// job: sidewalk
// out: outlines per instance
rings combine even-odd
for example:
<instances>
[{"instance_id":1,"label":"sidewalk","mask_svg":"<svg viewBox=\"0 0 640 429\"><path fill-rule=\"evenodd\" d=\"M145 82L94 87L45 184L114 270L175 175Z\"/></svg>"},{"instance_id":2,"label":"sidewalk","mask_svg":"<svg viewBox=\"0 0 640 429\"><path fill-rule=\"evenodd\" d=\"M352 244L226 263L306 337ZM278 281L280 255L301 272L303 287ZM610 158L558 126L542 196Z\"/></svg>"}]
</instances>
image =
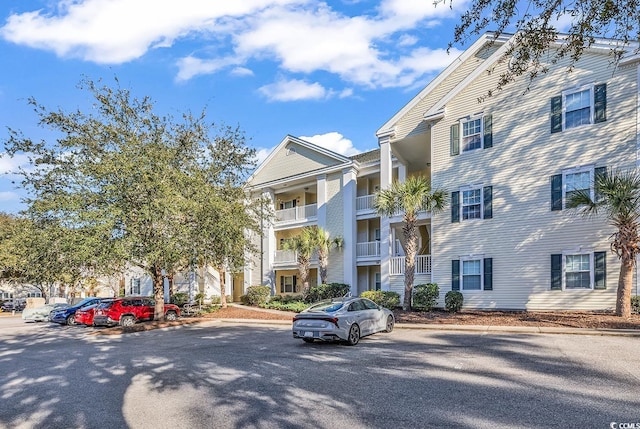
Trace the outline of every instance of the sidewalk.
<instances>
[{"instance_id":1,"label":"sidewalk","mask_svg":"<svg viewBox=\"0 0 640 429\"><path fill-rule=\"evenodd\" d=\"M524 326L472 325L440 324L402 323L397 323L394 329L413 329L437 331L455 331L485 333L555 334L591 335L604 336L617 336L640 337L640 330L626 329L596 329L561 327L530 327ZM291 321L285 320L241 319L215 319L223 322L232 323L255 324L287 325L291 326ZM252 307L235 303L230 304L230 305L249 310L275 314L290 315L290 312Z\"/></svg>"}]
</instances>

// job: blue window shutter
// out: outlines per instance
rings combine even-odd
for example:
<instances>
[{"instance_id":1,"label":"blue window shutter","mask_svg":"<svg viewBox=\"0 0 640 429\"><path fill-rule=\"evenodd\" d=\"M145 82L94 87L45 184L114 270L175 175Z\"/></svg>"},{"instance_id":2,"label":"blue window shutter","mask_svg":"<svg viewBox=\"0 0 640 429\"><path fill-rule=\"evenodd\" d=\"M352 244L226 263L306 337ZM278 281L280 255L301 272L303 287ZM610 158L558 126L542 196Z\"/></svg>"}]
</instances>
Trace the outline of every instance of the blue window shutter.
<instances>
[{"instance_id":1,"label":"blue window shutter","mask_svg":"<svg viewBox=\"0 0 640 429\"><path fill-rule=\"evenodd\" d=\"M452 290L460 290L460 261L458 260L452 260Z\"/></svg>"},{"instance_id":2,"label":"blue window shutter","mask_svg":"<svg viewBox=\"0 0 640 429\"><path fill-rule=\"evenodd\" d=\"M280 279L280 293L284 293L285 292L284 289L284 276L281 276Z\"/></svg>"},{"instance_id":3,"label":"blue window shutter","mask_svg":"<svg viewBox=\"0 0 640 429\"><path fill-rule=\"evenodd\" d=\"M483 280L484 284L483 286L484 290L491 290L493 289L492 284L493 284L492 273L492 258L484 258L483 262L484 278Z\"/></svg>"},{"instance_id":4,"label":"blue window shutter","mask_svg":"<svg viewBox=\"0 0 640 429\"><path fill-rule=\"evenodd\" d=\"M556 96L551 98L551 133L556 133L562 131L562 96Z\"/></svg>"},{"instance_id":5,"label":"blue window shutter","mask_svg":"<svg viewBox=\"0 0 640 429\"><path fill-rule=\"evenodd\" d=\"M484 210L483 217L484 219L488 219L492 218L492 186L487 186L483 188L483 196Z\"/></svg>"},{"instance_id":6,"label":"blue window shutter","mask_svg":"<svg viewBox=\"0 0 640 429\"><path fill-rule=\"evenodd\" d=\"M606 115L606 83L604 84L595 85L594 90L594 122L597 123L604 122L607 120Z\"/></svg>"},{"instance_id":7,"label":"blue window shutter","mask_svg":"<svg viewBox=\"0 0 640 429\"><path fill-rule=\"evenodd\" d=\"M607 174L607 168L605 167L598 167L594 169L594 186L595 190L598 190L595 186L598 182L600 180ZM595 192L595 200L596 202L601 200L602 196L599 192Z\"/></svg>"},{"instance_id":8,"label":"blue window shutter","mask_svg":"<svg viewBox=\"0 0 640 429\"><path fill-rule=\"evenodd\" d=\"M595 279L594 288L597 289L606 289L606 252L594 252L594 281Z\"/></svg>"},{"instance_id":9,"label":"blue window shutter","mask_svg":"<svg viewBox=\"0 0 640 429\"><path fill-rule=\"evenodd\" d=\"M484 149L492 147L492 115L485 115L483 119L484 123L484 128L483 145Z\"/></svg>"},{"instance_id":10,"label":"blue window shutter","mask_svg":"<svg viewBox=\"0 0 640 429\"><path fill-rule=\"evenodd\" d=\"M551 254L551 290L562 290L562 254Z\"/></svg>"},{"instance_id":11,"label":"blue window shutter","mask_svg":"<svg viewBox=\"0 0 640 429\"><path fill-rule=\"evenodd\" d=\"M562 210L562 173L557 175L551 176L551 210L554 211Z\"/></svg>"},{"instance_id":12,"label":"blue window shutter","mask_svg":"<svg viewBox=\"0 0 640 429\"><path fill-rule=\"evenodd\" d=\"M460 140L459 133L459 128L460 128L458 123L451 125L450 130L450 155L452 156L459 155L460 150L459 147Z\"/></svg>"},{"instance_id":13,"label":"blue window shutter","mask_svg":"<svg viewBox=\"0 0 640 429\"><path fill-rule=\"evenodd\" d=\"M297 285L297 276L294 275L293 278L293 292L298 292Z\"/></svg>"},{"instance_id":14,"label":"blue window shutter","mask_svg":"<svg viewBox=\"0 0 640 429\"><path fill-rule=\"evenodd\" d=\"M451 193L451 221L452 223L456 223L460 221L460 216L459 195L459 191L456 191Z\"/></svg>"}]
</instances>

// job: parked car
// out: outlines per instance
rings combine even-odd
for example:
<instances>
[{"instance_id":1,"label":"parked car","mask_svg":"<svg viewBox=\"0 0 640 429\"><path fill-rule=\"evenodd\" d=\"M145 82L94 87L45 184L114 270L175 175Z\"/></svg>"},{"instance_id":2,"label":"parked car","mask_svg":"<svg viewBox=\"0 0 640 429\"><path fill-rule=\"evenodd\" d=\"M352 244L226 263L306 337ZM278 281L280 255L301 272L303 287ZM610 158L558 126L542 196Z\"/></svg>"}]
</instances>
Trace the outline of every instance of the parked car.
<instances>
[{"instance_id":1,"label":"parked car","mask_svg":"<svg viewBox=\"0 0 640 429\"><path fill-rule=\"evenodd\" d=\"M26 322L40 322L49 321L50 314L52 311L62 309L68 307L68 304L64 303L55 303L51 304L47 304L34 308L22 310L22 319Z\"/></svg>"},{"instance_id":2,"label":"parked car","mask_svg":"<svg viewBox=\"0 0 640 429\"><path fill-rule=\"evenodd\" d=\"M102 303L110 301L112 299L104 299L100 301L101 302L85 306L77 310L75 314L75 320L76 324L80 324L89 326L93 326L93 322L95 313L95 309Z\"/></svg>"},{"instance_id":3,"label":"parked car","mask_svg":"<svg viewBox=\"0 0 640 429\"><path fill-rule=\"evenodd\" d=\"M6 312L17 311L22 311L26 306L26 301L18 299L16 299L16 300L4 302L1 307L1 310Z\"/></svg>"},{"instance_id":4,"label":"parked car","mask_svg":"<svg viewBox=\"0 0 640 429\"><path fill-rule=\"evenodd\" d=\"M117 325L126 326L131 326L140 321L149 320L154 320L155 301L152 298L138 297L116 299L99 304L95 311L93 322L95 326L113 326ZM173 304L164 303L164 308L165 320L176 320L180 315L180 311L179 307Z\"/></svg>"},{"instance_id":5,"label":"parked car","mask_svg":"<svg viewBox=\"0 0 640 429\"><path fill-rule=\"evenodd\" d=\"M379 332L392 332L395 322L394 314L389 310L376 304L368 299L356 297L349 297L319 302L304 310L294 317L292 329L293 337L302 339L306 342L310 343L316 340L327 341L343 341L350 345L356 345L362 337Z\"/></svg>"},{"instance_id":6,"label":"parked car","mask_svg":"<svg viewBox=\"0 0 640 429\"><path fill-rule=\"evenodd\" d=\"M70 325L76 325L75 316L76 311L83 307L97 303L99 303L103 298L90 297L84 299L78 303L68 307L51 311L49 318L50 321L56 323Z\"/></svg>"}]
</instances>

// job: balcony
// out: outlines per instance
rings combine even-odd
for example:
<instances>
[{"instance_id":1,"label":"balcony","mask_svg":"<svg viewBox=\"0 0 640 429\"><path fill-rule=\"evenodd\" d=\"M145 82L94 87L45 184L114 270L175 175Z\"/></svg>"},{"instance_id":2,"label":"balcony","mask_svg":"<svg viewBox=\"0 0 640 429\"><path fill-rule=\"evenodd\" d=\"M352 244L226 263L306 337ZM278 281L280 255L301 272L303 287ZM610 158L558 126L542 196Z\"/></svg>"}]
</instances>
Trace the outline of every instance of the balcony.
<instances>
[{"instance_id":1,"label":"balcony","mask_svg":"<svg viewBox=\"0 0 640 429\"><path fill-rule=\"evenodd\" d=\"M276 250L274 256L274 265L288 265L297 264L297 252L293 250ZM311 256L310 263L318 263L318 258L317 253L313 252L315 253Z\"/></svg>"},{"instance_id":2,"label":"balcony","mask_svg":"<svg viewBox=\"0 0 640 429\"><path fill-rule=\"evenodd\" d=\"M374 241L370 242L361 242L356 244L356 254L357 258L376 257L380 257L380 241Z\"/></svg>"},{"instance_id":3,"label":"balcony","mask_svg":"<svg viewBox=\"0 0 640 429\"><path fill-rule=\"evenodd\" d=\"M415 270L415 274L431 274L432 264L431 255L419 255L416 257ZM390 275L404 275L405 269L405 264L406 256L400 256L398 257L392 257L390 260Z\"/></svg>"},{"instance_id":4,"label":"balcony","mask_svg":"<svg viewBox=\"0 0 640 429\"><path fill-rule=\"evenodd\" d=\"M275 211L276 223L290 223L303 222L317 220L317 203L279 210Z\"/></svg>"},{"instance_id":5,"label":"balcony","mask_svg":"<svg viewBox=\"0 0 640 429\"><path fill-rule=\"evenodd\" d=\"M365 212L374 211L375 209L374 205L375 201L375 194L370 194L372 195L368 195L356 197L356 212Z\"/></svg>"}]
</instances>

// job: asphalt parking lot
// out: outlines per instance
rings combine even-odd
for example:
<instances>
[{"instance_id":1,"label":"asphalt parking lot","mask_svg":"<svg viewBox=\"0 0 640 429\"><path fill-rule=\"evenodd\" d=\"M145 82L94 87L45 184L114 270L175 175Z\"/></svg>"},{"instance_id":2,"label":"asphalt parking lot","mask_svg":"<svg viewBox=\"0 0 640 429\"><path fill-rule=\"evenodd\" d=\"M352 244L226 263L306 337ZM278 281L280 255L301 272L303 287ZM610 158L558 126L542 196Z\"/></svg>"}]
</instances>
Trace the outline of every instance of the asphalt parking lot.
<instances>
[{"instance_id":1,"label":"asphalt parking lot","mask_svg":"<svg viewBox=\"0 0 640 429\"><path fill-rule=\"evenodd\" d=\"M630 337L438 331L405 329L365 338L355 347L333 344L308 344L292 339L289 326L242 324L219 321L122 335L96 335L95 329L44 324L25 324L17 317L0 317L0 427L13 428L125 428L434 428L567 428L571 427L608 428L613 424L640 422L639 338Z\"/></svg>"}]
</instances>

